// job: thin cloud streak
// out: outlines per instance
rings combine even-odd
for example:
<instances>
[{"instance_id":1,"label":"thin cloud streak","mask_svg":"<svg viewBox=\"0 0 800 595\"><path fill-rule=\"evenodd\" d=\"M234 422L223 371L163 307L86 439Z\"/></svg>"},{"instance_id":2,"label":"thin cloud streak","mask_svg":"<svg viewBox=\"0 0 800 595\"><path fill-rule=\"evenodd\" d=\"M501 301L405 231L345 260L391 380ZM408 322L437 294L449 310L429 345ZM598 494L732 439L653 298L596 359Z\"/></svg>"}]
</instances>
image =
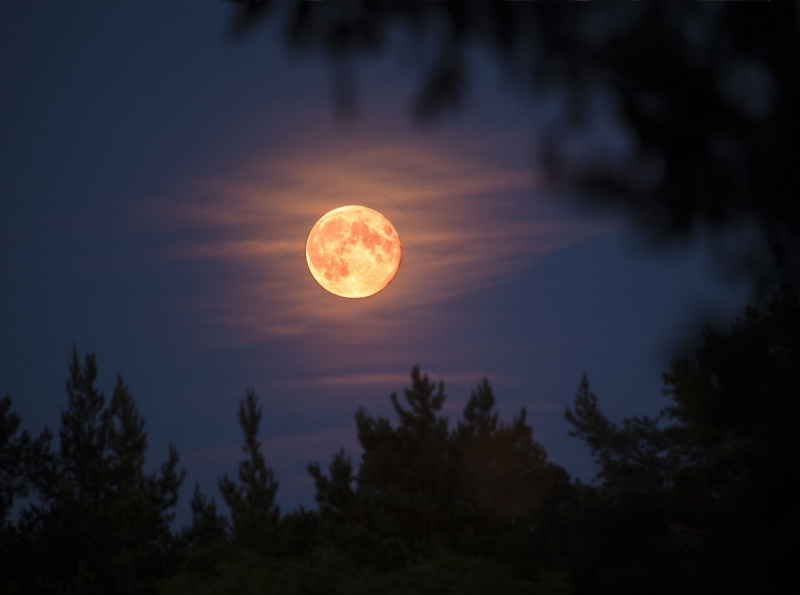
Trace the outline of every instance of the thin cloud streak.
<instances>
[{"instance_id":1,"label":"thin cloud streak","mask_svg":"<svg viewBox=\"0 0 800 595\"><path fill-rule=\"evenodd\" d=\"M206 341L206 348L221 349L274 341L300 341L303 363L329 382L344 373L338 363L358 361L360 370L386 369L386 363L417 362L414 344L458 322L441 303L501 283L542 256L611 230L609 225L547 215L548 207L535 192L535 176L528 167L515 168L492 161L496 141L434 142L429 138L392 132L390 142L369 138L331 139L283 147L280 155L265 154L246 163L238 162L227 174L196 182L185 200L172 201L166 213L191 239L164 249L162 257L203 262L223 280L193 305L198 316L218 329ZM381 211L399 232L404 254L398 274L385 290L367 299L351 300L330 295L312 279L304 259L307 233L322 214L345 204L360 204Z\"/></svg>"},{"instance_id":2,"label":"thin cloud streak","mask_svg":"<svg viewBox=\"0 0 800 595\"><path fill-rule=\"evenodd\" d=\"M396 387L404 387L410 384L409 373L360 373L337 376L329 376L320 378L317 382L321 384L354 386L369 385L386 385L390 384ZM448 385L476 385L485 378L489 378L492 385L517 385L523 383L520 379L512 377L476 371L463 371L450 374L437 374L425 372L433 383L441 381Z\"/></svg>"}]
</instances>

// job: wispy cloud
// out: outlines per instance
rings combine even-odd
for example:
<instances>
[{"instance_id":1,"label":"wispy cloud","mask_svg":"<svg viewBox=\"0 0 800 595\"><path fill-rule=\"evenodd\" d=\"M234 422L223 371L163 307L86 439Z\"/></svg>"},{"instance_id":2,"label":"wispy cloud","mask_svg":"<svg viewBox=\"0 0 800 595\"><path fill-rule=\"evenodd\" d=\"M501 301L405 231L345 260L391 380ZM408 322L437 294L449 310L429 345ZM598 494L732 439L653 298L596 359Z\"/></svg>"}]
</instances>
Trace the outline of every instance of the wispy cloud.
<instances>
[{"instance_id":1,"label":"wispy cloud","mask_svg":"<svg viewBox=\"0 0 800 595\"><path fill-rule=\"evenodd\" d=\"M343 374L335 362L357 358L361 369L374 370L377 363L416 362L405 346L444 324L457 324L448 309L436 305L508 280L513 273L533 263L537 258L607 230L568 217L552 217L536 192L535 174L529 167L512 167L494 159L497 140L451 139L435 142L428 137L394 133L378 138L308 139L235 165L228 173L194 182L183 201L174 201L166 216L189 233L187 239L162 252L164 257L199 260L219 273L220 284L212 287L195 304L202 316L220 329L209 346L222 347L269 341L301 340L303 360L319 364L319 382L361 384L407 381L407 375ZM333 296L317 285L306 268L305 238L317 219L327 211L346 204L360 204L381 211L398 229L404 252L398 275L385 290L368 299L350 300Z\"/></svg>"},{"instance_id":2,"label":"wispy cloud","mask_svg":"<svg viewBox=\"0 0 800 595\"><path fill-rule=\"evenodd\" d=\"M399 388L410 384L409 373L357 373L337 376L328 376L318 379L317 383L324 384L354 386L365 385L393 385ZM491 377L492 384L518 384L520 380L512 377L472 370L468 370L447 374L427 373L432 382L442 381L447 384L462 385L476 385L484 378Z\"/></svg>"}]
</instances>

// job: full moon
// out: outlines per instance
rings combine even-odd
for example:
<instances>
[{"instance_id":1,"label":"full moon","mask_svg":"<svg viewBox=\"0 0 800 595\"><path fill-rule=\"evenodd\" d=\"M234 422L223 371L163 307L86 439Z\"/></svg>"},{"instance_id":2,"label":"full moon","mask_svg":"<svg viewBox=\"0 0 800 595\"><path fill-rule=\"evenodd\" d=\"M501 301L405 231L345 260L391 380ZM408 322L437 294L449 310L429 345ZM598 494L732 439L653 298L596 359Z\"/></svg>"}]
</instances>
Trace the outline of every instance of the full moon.
<instances>
[{"instance_id":1,"label":"full moon","mask_svg":"<svg viewBox=\"0 0 800 595\"><path fill-rule=\"evenodd\" d=\"M312 275L323 288L336 295L348 298L359 298L371 296L385 288L395 276L401 260L401 245L398 234L392 224L381 213L362 206L345 206L333 210L322 216L313 227L308 237L306 248L307 265Z\"/></svg>"}]
</instances>

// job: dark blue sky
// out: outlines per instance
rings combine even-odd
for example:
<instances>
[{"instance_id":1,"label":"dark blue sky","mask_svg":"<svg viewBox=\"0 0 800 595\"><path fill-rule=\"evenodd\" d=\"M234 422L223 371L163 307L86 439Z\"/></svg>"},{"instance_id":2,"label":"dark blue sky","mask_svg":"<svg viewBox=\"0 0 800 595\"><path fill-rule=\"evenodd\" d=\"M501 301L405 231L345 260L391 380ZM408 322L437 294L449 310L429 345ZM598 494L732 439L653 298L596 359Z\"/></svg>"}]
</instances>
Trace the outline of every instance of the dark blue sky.
<instances>
[{"instance_id":1,"label":"dark blue sky","mask_svg":"<svg viewBox=\"0 0 800 595\"><path fill-rule=\"evenodd\" d=\"M10 393L27 429L58 428L70 347L97 353L101 387L108 393L121 372L148 424L148 467L156 468L174 442L187 471L181 517L195 481L218 497L214 482L223 472L235 473L241 437L235 413L246 386L254 386L264 408L261 436L266 457L281 483L277 499L284 509L313 505L313 485L304 468L311 460L326 463L341 446L358 457L353 414L359 405L376 414L390 414L389 393L405 388L413 363L446 384L448 414L455 423L473 386L488 375L506 420L523 406L551 459L586 480L592 476L589 454L568 432L562 415L586 371L609 417L655 412L662 405L661 380L672 347L701 312L738 313L747 293L713 276L702 247L657 252L642 250L625 222L606 213L587 213L541 185L531 159L538 132L559 110L558 102L524 97L490 70L480 55L473 56L475 81L466 109L422 130L409 116L418 73L401 38L387 54L357 63L358 117L344 122L334 114L330 71L324 56L291 54L269 27L241 43L226 38L231 7L217 2L132 4L111 2L0 3L0 394ZM365 300L343 300L321 290L306 271L305 236L320 215L343 204L361 204L379 210L393 222L404 244L403 264L386 291ZM613 126L603 126L594 136L613 145Z\"/></svg>"}]
</instances>

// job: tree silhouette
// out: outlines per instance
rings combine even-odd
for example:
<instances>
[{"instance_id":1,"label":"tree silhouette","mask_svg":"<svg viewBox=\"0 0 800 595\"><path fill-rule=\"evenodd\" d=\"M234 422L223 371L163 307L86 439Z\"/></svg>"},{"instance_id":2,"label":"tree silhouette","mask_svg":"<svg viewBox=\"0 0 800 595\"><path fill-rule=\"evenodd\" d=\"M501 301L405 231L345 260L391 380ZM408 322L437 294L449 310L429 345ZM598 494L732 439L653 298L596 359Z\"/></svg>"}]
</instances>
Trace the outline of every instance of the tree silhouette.
<instances>
[{"instance_id":1,"label":"tree silhouette","mask_svg":"<svg viewBox=\"0 0 800 595\"><path fill-rule=\"evenodd\" d=\"M562 487L570 482L567 474L547 461L545 450L534 439L524 410L509 424L499 422L491 387L485 379L472 394L464 413L464 419L451 431L441 410L446 398L443 383L433 383L414 366L411 376L412 386L404 391L403 401L394 393L390 398L398 420L396 424L383 417L374 418L361 408L356 415L358 436L364 452L357 475L343 450L333 458L327 477L316 463L308 468L315 481L322 525L329 541L363 563L388 571L420 560L442 547L472 555L478 554L527 565L530 561L523 552L547 549L536 542L546 533L541 511L558 508L549 500L554 482Z\"/></svg>"},{"instance_id":2,"label":"tree silhouette","mask_svg":"<svg viewBox=\"0 0 800 595\"><path fill-rule=\"evenodd\" d=\"M86 354L84 367L80 365L77 349L73 347L70 364L70 375L66 387L68 398L67 408L61 410L60 447L59 461L61 469L58 491L83 506L89 507L99 503L105 484L107 474L105 452L106 448L107 428L103 422L104 395L95 387L97 368L94 354Z\"/></svg>"},{"instance_id":3,"label":"tree silhouette","mask_svg":"<svg viewBox=\"0 0 800 595\"><path fill-rule=\"evenodd\" d=\"M665 491L671 480L664 452L666 448L657 418L626 418L621 428L611 422L600 412L597 396L590 391L588 378L584 375L572 408L566 408L565 417L574 428L569 435L580 437L590 448L600 468L597 478L603 481L596 489L578 487L576 494L577 500L570 528L573 534L572 555L569 561L577 593L669 593L675 590L674 579L667 570L674 555L667 542L668 520Z\"/></svg>"},{"instance_id":4,"label":"tree silhouette","mask_svg":"<svg viewBox=\"0 0 800 595\"><path fill-rule=\"evenodd\" d=\"M268 552L274 550L278 544L277 539L277 530L280 513L278 506L274 504L274 498L279 486L271 469L267 467L260 446L257 435L262 412L258 404L258 398L252 388L248 388L244 399L240 401L238 416L245 438L242 450L250 457L239 464L238 483L225 474L218 482L223 498L231 513L232 537L236 544L260 552Z\"/></svg>"},{"instance_id":5,"label":"tree silhouette","mask_svg":"<svg viewBox=\"0 0 800 595\"><path fill-rule=\"evenodd\" d=\"M441 410L446 399L443 384L433 382L415 366L411 373L411 387L390 397L397 420L371 416L362 408L356 412L356 425L363 452L358 472L344 449L336 452L325 472L317 462L307 466L315 484L318 513L301 509L281 517L255 546L246 546L235 538L214 555L201 559L192 548L182 571L165 583L163 593L275 592L290 593L396 593L419 592L454 593L520 593L534 591L559 594L571 592L568 579L555 563L551 537L566 526L561 518L568 507L568 474L547 461L543 447L534 441L523 409L509 425L499 420L491 387L486 379L476 388L464 411L464 418L452 432ZM240 419L246 435L245 453L259 452L256 437L260 409L251 390L240 406ZM195 535L205 525L214 533L220 528L212 509L196 488L193 504L194 522L186 534ZM247 468L238 485L228 478L226 485L242 508L239 519L248 518L246 486L253 483L251 468L263 468L263 457ZM254 489L263 496L251 500L269 506L273 494Z\"/></svg>"},{"instance_id":6,"label":"tree silhouette","mask_svg":"<svg viewBox=\"0 0 800 595\"><path fill-rule=\"evenodd\" d=\"M49 474L53 461L50 445L52 434L46 429L34 440L26 429L20 432L20 417L12 408L13 404L9 394L0 400L0 528L5 530L6 519L13 506L15 499L28 496L30 492L41 486Z\"/></svg>"},{"instance_id":7,"label":"tree silhouette","mask_svg":"<svg viewBox=\"0 0 800 595\"><path fill-rule=\"evenodd\" d=\"M464 414L465 422L457 425L456 434L462 444L460 481L465 498L484 513L496 518L519 521L527 519L540 508L549 488L549 469L544 448L532 438L532 429L526 422L526 412L524 407L510 425L498 422L498 415L493 409L495 400L488 382L485 378L471 396Z\"/></svg>"},{"instance_id":8,"label":"tree silhouette","mask_svg":"<svg viewBox=\"0 0 800 595\"><path fill-rule=\"evenodd\" d=\"M776 293L763 312L750 308L732 326L728 334L705 328L702 345L693 358L676 359L665 378L671 403L666 412L675 425L674 435L675 448L683 463L675 476L674 502L676 519L681 525L702 536L701 553L705 572L696 578L697 590L719 585L732 592L752 592L789 578L790 556L786 548L800 528L795 512L794 494L800 478L795 462L800 449L795 423L800 415L800 407L795 396L800 382L800 302L795 292L785 288Z\"/></svg>"},{"instance_id":9,"label":"tree silhouette","mask_svg":"<svg viewBox=\"0 0 800 595\"><path fill-rule=\"evenodd\" d=\"M800 411L794 395L800 379L800 304L795 293L786 288L776 292L763 313L751 308L724 333L705 327L702 343L693 356L675 359L664 377L669 403L657 419L627 418L620 428L603 417L584 377L573 409L567 408L566 416L575 429L572 434L581 437L591 448L601 468L598 490L588 494L582 529L588 546L603 552L583 567L577 584L592 592L710 592L753 592L788 579L789 555L786 546L799 529L792 494L800 478L794 462L800 447L794 427Z\"/></svg>"},{"instance_id":10,"label":"tree silhouette","mask_svg":"<svg viewBox=\"0 0 800 595\"><path fill-rule=\"evenodd\" d=\"M314 480L316 491L315 498L320 508L320 512L324 517L343 518L347 516L353 506L356 495L353 485L356 479L353 473L353 466L350 458L342 448L334 457L328 469L328 477L323 474L318 463L308 464L308 471Z\"/></svg>"},{"instance_id":11,"label":"tree silhouette","mask_svg":"<svg viewBox=\"0 0 800 595\"><path fill-rule=\"evenodd\" d=\"M182 572L204 576L213 576L216 572L216 565L227 556L229 545L228 533L229 525L227 518L223 515L218 513L215 500L209 499L201 493L199 484L195 484L191 504L192 521L190 526L184 529L181 535L182 555Z\"/></svg>"},{"instance_id":12,"label":"tree silhouette","mask_svg":"<svg viewBox=\"0 0 800 595\"><path fill-rule=\"evenodd\" d=\"M59 455L50 460L43 441L37 456L44 480L38 482L37 497L21 514L13 544L13 554L6 559L13 564L12 584L28 592L133 593L151 593L158 580L173 570L174 559L173 538L169 526L184 473L177 471L178 453L172 446L160 474L147 475L143 469L147 441L143 420L128 389L119 376L109 406L105 408L105 397L95 386L97 368L94 355L88 353L82 366L76 348L72 349L67 387L68 403L62 414Z\"/></svg>"},{"instance_id":13,"label":"tree silhouette","mask_svg":"<svg viewBox=\"0 0 800 595\"><path fill-rule=\"evenodd\" d=\"M378 548L385 548L387 557L397 556L400 563L406 546L413 553L419 553L451 528L453 516L454 469L447 419L439 414L445 399L443 383L434 384L414 366L412 373L412 387L404 390L405 407L401 404L396 393L391 394L391 401L400 422L394 428L386 418L372 418L362 407L356 415L358 437L364 451L357 481L359 495L366 506L373 511L373 526L384 536Z\"/></svg>"},{"instance_id":14,"label":"tree silhouette","mask_svg":"<svg viewBox=\"0 0 800 595\"><path fill-rule=\"evenodd\" d=\"M314 480L316 494L315 499L319 507L320 526L321 538L326 542L343 551L354 552L362 550L361 558L366 557L367 553L363 551L364 544L369 542L369 536L361 523L358 495L355 489L356 478L350 457L341 449L333 458L328 468L327 476L322 472L319 463L308 464L308 472Z\"/></svg>"},{"instance_id":15,"label":"tree silhouette","mask_svg":"<svg viewBox=\"0 0 800 595\"><path fill-rule=\"evenodd\" d=\"M675 462L671 459L668 450L671 446L659 425L663 415L652 418L647 416L624 418L622 429L608 421L599 410L597 396L590 391L588 378L584 374L574 405L574 410L568 407L565 412L565 418L574 427L568 435L582 438L588 445L600 468L598 475L604 489L613 494L638 493L650 495L666 488L674 471Z\"/></svg>"},{"instance_id":16,"label":"tree silhouette","mask_svg":"<svg viewBox=\"0 0 800 595\"><path fill-rule=\"evenodd\" d=\"M425 592L495 592L658 593L756 592L787 584L794 550L787 547L798 531L794 498L800 477L795 464L800 444L795 428L800 406L794 396L800 381L800 299L786 286L762 310L750 309L725 332L704 328L703 341L693 355L675 359L664 377L668 402L657 417L630 417L616 424L604 416L585 376L566 415L574 436L586 441L601 469L595 486L570 481L567 472L549 462L523 410L509 422L500 421L489 381L478 384L454 429L443 415L445 387L412 368L410 389L391 395L396 421L357 410L356 425L364 452L358 470L343 449L334 455L326 473L316 463L309 465L320 512L300 509L282 517L274 501L278 485L261 452L257 435L262 411L252 388L239 404L239 420L246 437L237 481L223 475L218 484L231 513L231 524L195 486L191 526L175 537L169 528L183 476L174 447L158 474L143 471L147 442L144 420L121 376L109 402L96 387L97 366L91 353L81 362L73 348L58 452L51 452L48 430L35 439L25 432L8 396L0 400L0 493L6 516L0 535L3 593L146 593L293 592L310 593ZM12 523L6 518L15 498L33 495Z\"/></svg>"}]
</instances>

